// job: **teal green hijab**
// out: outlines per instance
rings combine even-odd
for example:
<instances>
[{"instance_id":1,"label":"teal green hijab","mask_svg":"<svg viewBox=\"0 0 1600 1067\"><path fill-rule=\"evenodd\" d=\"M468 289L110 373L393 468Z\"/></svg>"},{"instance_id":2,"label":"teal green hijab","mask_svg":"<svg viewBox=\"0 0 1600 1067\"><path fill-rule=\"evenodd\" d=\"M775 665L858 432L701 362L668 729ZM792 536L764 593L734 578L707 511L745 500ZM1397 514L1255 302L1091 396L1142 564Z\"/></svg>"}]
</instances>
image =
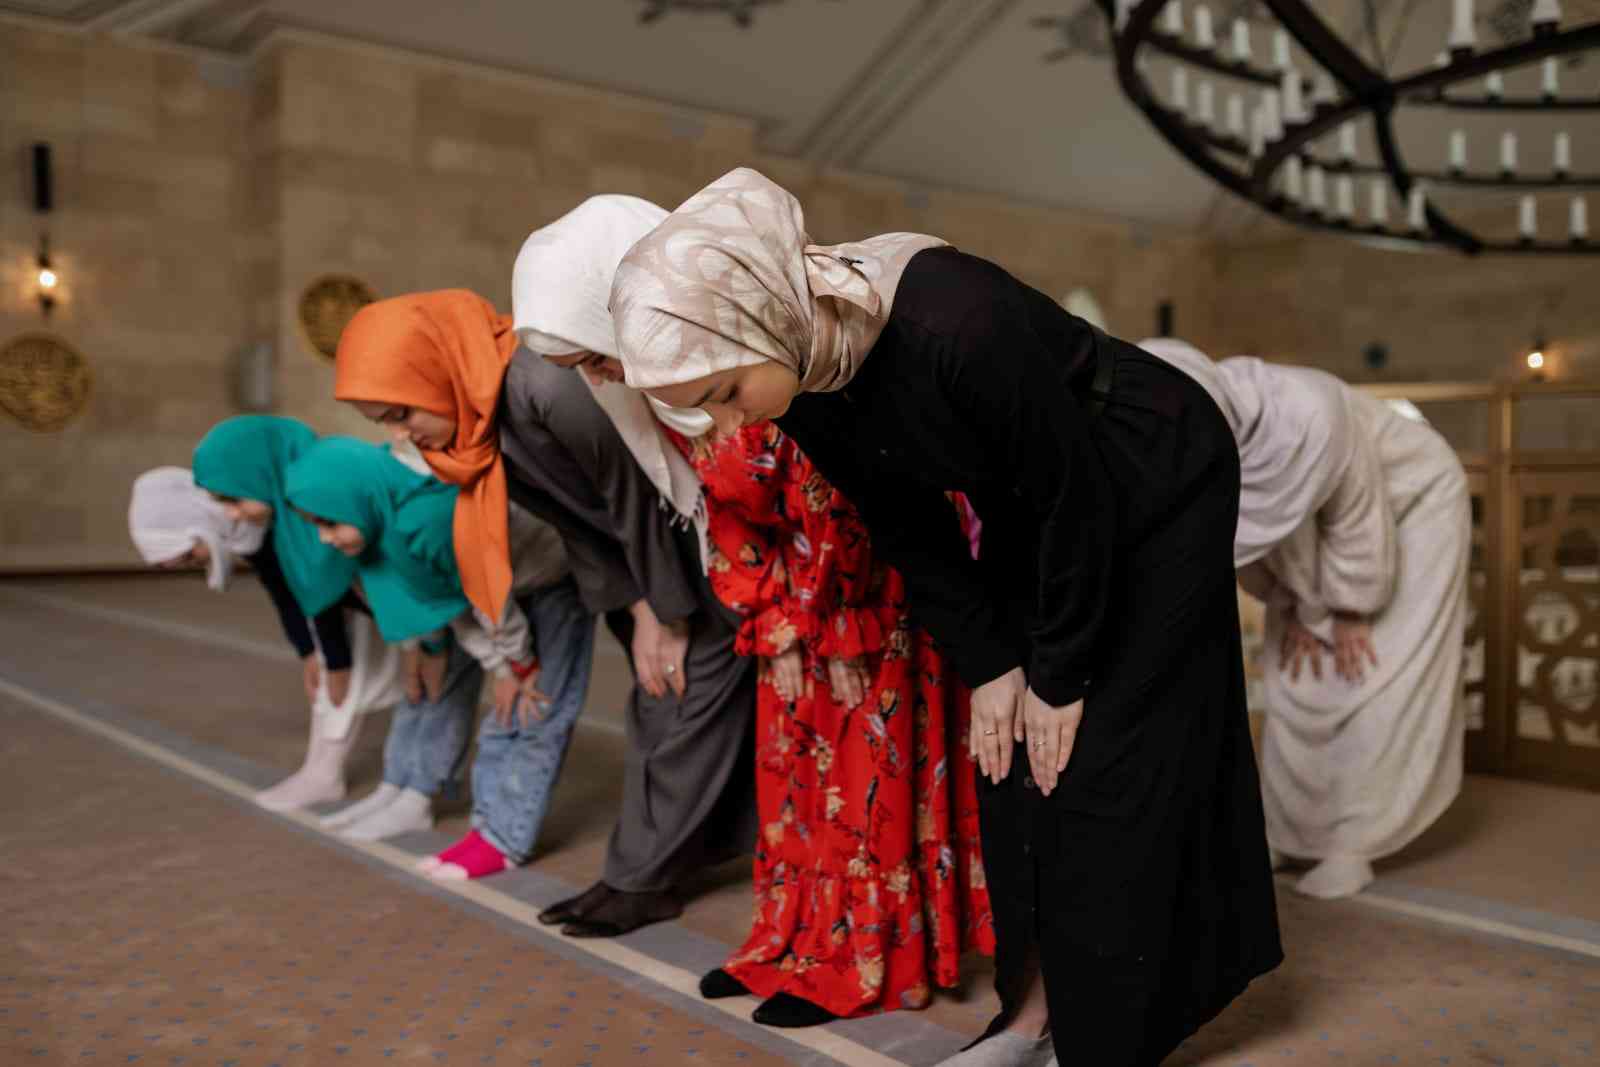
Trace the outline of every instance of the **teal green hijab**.
<instances>
[{"instance_id":1,"label":"teal green hijab","mask_svg":"<svg viewBox=\"0 0 1600 1067\"><path fill-rule=\"evenodd\" d=\"M196 485L215 494L267 503L273 508L271 543L292 593L303 614L314 617L338 602L351 587L357 568L356 562L321 542L316 528L289 508L285 489L287 472L292 463L315 445L319 436L299 420L274 416L242 416L224 420L205 435L194 451L192 465Z\"/></svg>"},{"instance_id":2,"label":"teal green hijab","mask_svg":"<svg viewBox=\"0 0 1600 1067\"><path fill-rule=\"evenodd\" d=\"M359 558L361 582L383 637L390 641L404 640L434 631L470 608L463 593L452 538L457 488L413 471L391 455L388 448L347 437L327 437L305 452L288 470L287 493L291 504L312 516L359 528L368 545Z\"/></svg>"}]
</instances>

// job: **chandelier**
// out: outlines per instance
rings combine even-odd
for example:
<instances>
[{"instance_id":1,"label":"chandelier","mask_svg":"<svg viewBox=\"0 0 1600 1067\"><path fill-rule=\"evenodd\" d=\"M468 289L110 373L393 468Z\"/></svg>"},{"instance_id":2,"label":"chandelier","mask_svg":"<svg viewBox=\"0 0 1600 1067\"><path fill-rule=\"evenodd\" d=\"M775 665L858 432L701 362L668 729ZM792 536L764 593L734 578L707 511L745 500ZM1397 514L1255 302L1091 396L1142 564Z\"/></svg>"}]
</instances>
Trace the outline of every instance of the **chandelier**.
<instances>
[{"instance_id":1,"label":"chandelier","mask_svg":"<svg viewBox=\"0 0 1600 1067\"><path fill-rule=\"evenodd\" d=\"M1364 0L1369 47L1365 55L1304 0L1260 0L1256 7L1271 18L1267 38L1251 34L1262 26L1242 16L1252 5L1235 3L1240 15L1224 27L1205 4L1171 0L1095 0L1109 20L1118 79L1124 93L1178 152L1228 190L1290 223L1401 247L1453 249L1462 253L1596 254L1600 243L1591 238L1584 190L1600 189L1600 172L1574 173L1570 131L1548 129L1567 121L1593 135L1600 110L1600 91L1583 96L1561 90L1562 60L1575 65L1585 50L1600 48L1600 22L1562 28L1559 0L1509 0L1487 22L1505 41L1479 43L1473 0L1452 0L1442 52L1408 72L1390 73L1377 30L1377 0ZM1479 124L1498 121L1501 128L1488 136L1494 165L1469 164L1469 138L1462 119ZM1422 154L1442 159L1438 165L1410 166L1406 156L1416 148L1415 130L1424 138ZM1370 121L1370 159L1357 152L1357 129ZM1528 83L1536 71L1539 89L1507 91L1507 76ZM1397 117L1410 109L1404 146L1396 131ZM1520 155L1517 125L1525 128Z\"/></svg>"}]
</instances>

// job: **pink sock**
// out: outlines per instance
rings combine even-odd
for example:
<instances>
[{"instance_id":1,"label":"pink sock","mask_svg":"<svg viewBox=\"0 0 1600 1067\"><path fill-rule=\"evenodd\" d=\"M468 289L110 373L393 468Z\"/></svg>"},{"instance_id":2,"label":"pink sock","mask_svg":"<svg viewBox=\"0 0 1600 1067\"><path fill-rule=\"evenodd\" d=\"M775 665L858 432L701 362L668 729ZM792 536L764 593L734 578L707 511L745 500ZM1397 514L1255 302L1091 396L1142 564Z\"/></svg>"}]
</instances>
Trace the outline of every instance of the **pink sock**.
<instances>
[{"instance_id":1,"label":"pink sock","mask_svg":"<svg viewBox=\"0 0 1600 1067\"><path fill-rule=\"evenodd\" d=\"M465 878L474 879L501 872L510 868L512 864L502 853L474 828L455 844L437 854L436 858L440 866L434 869L441 877L462 877L445 868L452 866L463 872Z\"/></svg>"}]
</instances>

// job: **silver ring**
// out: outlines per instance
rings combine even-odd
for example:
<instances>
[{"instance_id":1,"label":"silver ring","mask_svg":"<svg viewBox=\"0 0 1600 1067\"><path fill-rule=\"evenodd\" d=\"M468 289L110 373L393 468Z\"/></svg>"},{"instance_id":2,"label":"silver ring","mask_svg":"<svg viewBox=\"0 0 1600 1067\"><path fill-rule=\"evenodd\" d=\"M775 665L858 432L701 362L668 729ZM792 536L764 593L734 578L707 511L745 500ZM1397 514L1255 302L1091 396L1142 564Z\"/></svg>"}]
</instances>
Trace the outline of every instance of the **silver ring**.
<instances>
[{"instance_id":1,"label":"silver ring","mask_svg":"<svg viewBox=\"0 0 1600 1067\"><path fill-rule=\"evenodd\" d=\"M991 736L995 735L998 731L991 729L984 731L985 736Z\"/></svg>"},{"instance_id":2,"label":"silver ring","mask_svg":"<svg viewBox=\"0 0 1600 1067\"><path fill-rule=\"evenodd\" d=\"M664 672L669 675L676 673L676 666L668 664L664 669Z\"/></svg>"},{"instance_id":3,"label":"silver ring","mask_svg":"<svg viewBox=\"0 0 1600 1067\"><path fill-rule=\"evenodd\" d=\"M1044 747L1044 742L1040 741L1036 741L1033 746L1036 751Z\"/></svg>"}]
</instances>

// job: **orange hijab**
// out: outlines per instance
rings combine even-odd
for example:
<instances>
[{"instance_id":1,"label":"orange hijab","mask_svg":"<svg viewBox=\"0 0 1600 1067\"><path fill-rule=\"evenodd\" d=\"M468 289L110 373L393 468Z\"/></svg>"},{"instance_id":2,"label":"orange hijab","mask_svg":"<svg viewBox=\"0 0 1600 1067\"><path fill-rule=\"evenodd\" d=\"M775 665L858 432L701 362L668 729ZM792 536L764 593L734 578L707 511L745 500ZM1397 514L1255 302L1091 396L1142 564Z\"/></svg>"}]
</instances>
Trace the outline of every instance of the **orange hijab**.
<instances>
[{"instance_id":1,"label":"orange hijab","mask_svg":"<svg viewBox=\"0 0 1600 1067\"><path fill-rule=\"evenodd\" d=\"M508 495L495 418L503 378L517 343L510 317L499 314L490 302L467 290L443 290L405 295L376 302L359 311L344 330L337 351L335 397L342 401L364 401L413 407L456 419L455 439L446 450L421 453L439 479L462 487L454 510L453 539L464 592L471 603L491 620L499 620L512 586L508 530Z\"/></svg>"}]
</instances>

